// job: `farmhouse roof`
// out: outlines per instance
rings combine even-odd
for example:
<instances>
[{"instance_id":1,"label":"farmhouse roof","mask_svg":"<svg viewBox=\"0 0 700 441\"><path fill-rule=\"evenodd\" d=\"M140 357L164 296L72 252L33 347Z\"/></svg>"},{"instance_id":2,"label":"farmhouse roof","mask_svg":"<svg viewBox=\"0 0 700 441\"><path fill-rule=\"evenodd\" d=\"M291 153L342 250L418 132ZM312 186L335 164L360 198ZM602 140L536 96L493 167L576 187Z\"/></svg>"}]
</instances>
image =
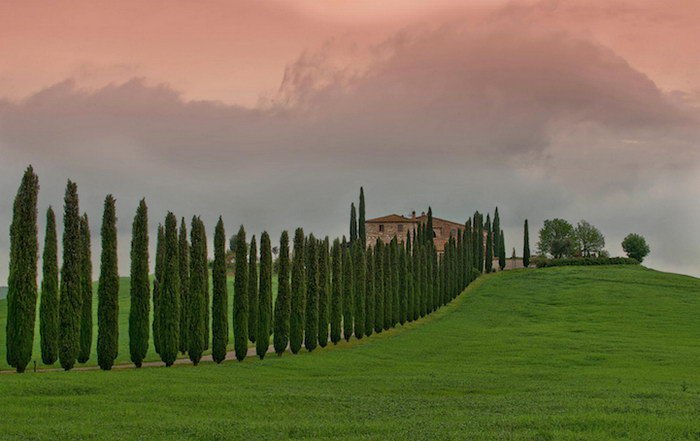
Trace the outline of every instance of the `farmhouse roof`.
<instances>
[{"instance_id":1,"label":"farmhouse roof","mask_svg":"<svg viewBox=\"0 0 700 441\"><path fill-rule=\"evenodd\" d=\"M412 219L401 215L395 214L392 214L384 216L366 220L367 223L408 223L417 222L417 219Z\"/></svg>"}]
</instances>

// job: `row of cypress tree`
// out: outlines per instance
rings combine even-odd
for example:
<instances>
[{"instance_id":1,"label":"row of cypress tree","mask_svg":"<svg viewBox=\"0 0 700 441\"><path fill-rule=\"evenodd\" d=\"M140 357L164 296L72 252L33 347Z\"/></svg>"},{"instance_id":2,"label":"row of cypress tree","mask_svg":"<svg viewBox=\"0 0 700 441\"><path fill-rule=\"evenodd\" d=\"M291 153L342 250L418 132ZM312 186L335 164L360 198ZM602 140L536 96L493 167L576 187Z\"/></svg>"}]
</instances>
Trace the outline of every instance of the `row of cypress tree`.
<instances>
[{"instance_id":1,"label":"row of cypress tree","mask_svg":"<svg viewBox=\"0 0 700 441\"><path fill-rule=\"evenodd\" d=\"M360 339L421 318L449 302L482 271L490 271L494 253L500 257L505 249L497 211L493 223L478 212L448 241L442 254L438 253L434 243L431 208L426 223L386 244L380 240L367 247L364 189L360 189L359 218L352 203L350 239L319 239L296 228L292 247L286 230L280 235L277 300L272 308L272 245L267 231L261 234L259 246L254 235L248 245L244 226L239 227L234 243L235 269L233 309L229 318L227 285L226 238L223 221L220 217L215 228L210 300L207 237L202 219L194 215L188 232L184 217L179 223L171 211L158 227L153 284L149 281L149 259L148 206L141 199L132 224L130 275L129 350L131 361L139 368L146 357L152 332L155 349L166 366L173 365L179 353L187 354L193 364L198 364L211 341L212 358L218 363L226 359L230 324L233 328L235 358L242 360L247 356L248 342L255 343L256 355L262 359L268 351L271 335L274 351L281 356L288 348L296 355L303 347L308 351L354 337ZM80 216L77 185L69 180L64 201L63 258L59 283L55 212L49 207L47 215L40 310L41 355L45 365L59 361L66 371L90 358L92 338L92 276L88 215ZM37 222L38 179L30 166L26 171L16 197L12 222L7 334L7 361L22 373L31 359L36 300ZM110 370L118 354L119 281L117 256L116 201L110 194L105 198L101 234L102 246L97 295L97 362L102 369Z\"/></svg>"}]
</instances>

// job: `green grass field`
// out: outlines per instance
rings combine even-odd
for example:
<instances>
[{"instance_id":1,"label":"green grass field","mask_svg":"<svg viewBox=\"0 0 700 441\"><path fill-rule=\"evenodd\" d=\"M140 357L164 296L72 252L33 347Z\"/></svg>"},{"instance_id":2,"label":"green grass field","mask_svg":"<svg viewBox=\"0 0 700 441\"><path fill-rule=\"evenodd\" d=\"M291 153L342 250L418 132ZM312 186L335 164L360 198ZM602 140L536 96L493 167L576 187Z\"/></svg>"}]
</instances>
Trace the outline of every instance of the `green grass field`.
<instances>
[{"instance_id":1,"label":"green grass field","mask_svg":"<svg viewBox=\"0 0 700 441\"><path fill-rule=\"evenodd\" d=\"M620 267L571 267L510 271L481 278L453 303L423 321L380 335L308 354L213 364L111 371L61 372L0 376L0 436L3 440L134 439L313 439L595 440L612 439L663 440L700 439L700 280L691 277L662 273L636 266Z\"/></svg>"},{"instance_id":2,"label":"green grass field","mask_svg":"<svg viewBox=\"0 0 700 441\"><path fill-rule=\"evenodd\" d=\"M119 304L119 351L116 363L125 363L130 361L128 337L128 322L130 298L130 279L122 277L120 281ZM5 353L5 336L6 330L5 326L7 313L7 300L3 298L0 302L0 371L13 369L7 364ZM94 296L93 303L93 335L92 354L87 363L83 364L76 363L76 366L95 366L97 362L96 350L97 328L97 283L93 283ZM38 311L37 306L37 318L34 343L33 360L37 361L37 368L56 367L61 368L58 362L51 366L45 366L41 361L41 356ZM229 314L232 315L233 299L233 276L227 279L229 298ZM151 334L151 346L145 361L156 361L160 359L153 346ZM277 277L273 276L272 286L273 290L273 297L276 297L277 287ZM231 350L233 347L233 334L231 325L229 329L230 334ZM33 362L27 368L27 370L33 369Z\"/></svg>"}]
</instances>

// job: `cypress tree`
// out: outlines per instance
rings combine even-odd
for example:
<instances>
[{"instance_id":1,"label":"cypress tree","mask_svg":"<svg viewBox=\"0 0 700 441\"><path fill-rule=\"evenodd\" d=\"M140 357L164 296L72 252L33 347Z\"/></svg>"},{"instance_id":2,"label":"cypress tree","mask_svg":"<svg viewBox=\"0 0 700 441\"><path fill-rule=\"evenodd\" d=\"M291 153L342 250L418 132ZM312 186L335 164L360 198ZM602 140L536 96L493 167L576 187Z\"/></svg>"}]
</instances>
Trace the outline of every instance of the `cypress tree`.
<instances>
[{"instance_id":1,"label":"cypress tree","mask_svg":"<svg viewBox=\"0 0 700 441\"><path fill-rule=\"evenodd\" d=\"M402 326L406 322L407 318L407 273L406 252L404 246L399 249L399 322Z\"/></svg>"},{"instance_id":2,"label":"cypress tree","mask_svg":"<svg viewBox=\"0 0 700 441\"><path fill-rule=\"evenodd\" d=\"M46 229L43 256L40 313L40 329L42 362L46 365L54 364L58 358L59 338L59 306L57 248L57 239L55 215L53 209L49 206L46 216Z\"/></svg>"},{"instance_id":3,"label":"cypress tree","mask_svg":"<svg viewBox=\"0 0 700 441\"><path fill-rule=\"evenodd\" d=\"M343 268L343 334L346 341L349 341L353 332L353 322L354 294L353 290L355 281L354 278L352 257L350 253L350 247L347 243L343 248L343 258L342 262Z\"/></svg>"},{"instance_id":4,"label":"cypress tree","mask_svg":"<svg viewBox=\"0 0 700 441\"><path fill-rule=\"evenodd\" d=\"M434 247L429 243L426 247L426 274L427 278L426 283L426 314L429 314L434 311L435 307L434 296L434 286L435 286L433 262Z\"/></svg>"},{"instance_id":5,"label":"cypress tree","mask_svg":"<svg viewBox=\"0 0 700 441\"><path fill-rule=\"evenodd\" d=\"M149 337L150 292L149 279L148 248L148 222L147 207L144 198L139 204L132 226L131 256L130 271L130 297L129 320L129 340L131 361L139 368L148 351Z\"/></svg>"},{"instance_id":6,"label":"cypress tree","mask_svg":"<svg viewBox=\"0 0 700 441\"><path fill-rule=\"evenodd\" d=\"M304 346L310 352L316 348L318 340L318 280L318 242L312 233L308 239L308 246L306 250L306 254L308 261L307 273L305 323Z\"/></svg>"},{"instance_id":7,"label":"cypress tree","mask_svg":"<svg viewBox=\"0 0 700 441\"><path fill-rule=\"evenodd\" d=\"M119 281L117 251L117 237L115 199L109 194L105 200L101 232L102 242L100 274L98 285L98 324L97 357L100 368L104 370L110 370L118 354L119 331L118 327L119 309Z\"/></svg>"},{"instance_id":8,"label":"cypress tree","mask_svg":"<svg viewBox=\"0 0 700 441\"><path fill-rule=\"evenodd\" d=\"M160 355L160 295L162 287L163 272L164 268L165 248L165 236L163 224L159 224L158 227L156 249L156 259L155 263L153 287L153 321L152 328L155 352Z\"/></svg>"},{"instance_id":9,"label":"cypress tree","mask_svg":"<svg viewBox=\"0 0 700 441\"><path fill-rule=\"evenodd\" d=\"M384 248L383 271L384 269L383 292L384 301L383 322L383 330L387 330L392 326L390 326L393 302L393 280L394 282L393 273L393 267L394 253L393 240Z\"/></svg>"},{"instance_id":10,"label":"cypress tree","mask_svg":"<svg viewBox=\"0 0 700 441\"><path fill-rule=\"evenodd\" d=\"M305 238L303 228L297 228L295 232L294 243L294 252L292 262L291 289L290 333L290 349L294 354L298 353L302 346L304 330L304 306L306 293L305 270L305 251L304 246Z\"/></svg>"},{"instance_id":11,"label":"cypress tree","mask_svg":"<svg viewBox=\"0 0 700 441\"><path fill-rule=\"evenodd\" d=\"M272 280L272 262L271 243L269 235L266 231L261 234L260 249L261 249L260 260L259 299L258 312L258 326L256 332L256 353L260 359L263 359L269 348L270 325L271 321L269 315L272 302L272 290L271 286Z\"/></svg>"},{"instance_id":12,"label":"cypress tree","mask_svg":"<svg viewBox=\"0 0 700 441\"><path fill-rule=\"evenodd\" d=\"M234 347L236 358L240 361L244 360L247 354L248 335L247 337L248 321L247 257L247 250L246 233L244 227L241 225L238 232L235 247L235 265L234 296L233 324L234 330Z\"/></svg>"},{"instance_id":13,"label":"cypress tree","mask_svg":"<svg viewBox=\"0 0 700 441\"><path fill-rule=\"evenodd\" d=\"M258 312L259 302L258 295L259 283L257 261L257 248L255 235L253 235L249 247L248 276L248 337L251 342L255 343L258 324Z\"/></svg>"},{"instance_id":14,"label":"cypress tree","mask_svg":"<svg viewBox=\"0 0 700 441\"><path fill-rule=\"evenodd\" d=\"M354 203L351 203L350 224L350 244L354 243L357 240L358 230L356 214L356 209Z\"/></svg>"},{"instance_id":15,"label":"cypress tree","mask_svg":"<svg viewBox=\"0 0 700 441\"><path fill-rule=\"evenodd\" d=\"M493 239L493 250L497 251L496 255L500 256L500 235L501 231L500 224L500 218L498 208L497 206L495 209L492 225Z\"/></svg>"},{"instance_id":16,"label":"cypress tree","mask_svg":"<svg viewBox=\"0 0 700 441\"><path fill-rule=\"evenodd\" d=\"M204 296L205 300L204 305L204 321L205 325L204 342L204 350L209 350L209 338L211 335L210 317L211 305L210 297L209 274L208 247L207 243L206 230L203 222L198 217L202 232L202 258L200 263L202 271L204 275Z\"/></svg>"},{"instance_id":17,"label":"cypress tree","mask_svg":"<svg viewBox=\"0 0 700 441\"><path fill-rule=\"evenodd\" d=\"M277 354L281 356L286 349L289 341L290 325L291 303L290 281L289 238L287 230L282 232L280 239L279 257L278 278L278 291L275 303L274 322L274 347Z\"/></svg>"},{"instance_id":18,"label":"cypress tree","mask_svg":"<svg viewBox=\"0 0 700 441\"><path fill-rule=\"evenodd\" d=\"M523 264L525 268L529 267L530 261L530 254L529 239L528 222L527 218L524 222L524 237L523 260Z\"/></svg>"},{"instance_id":19,"label":"cypress tree","mask_svg":"<svg viewBox=\"0 0 700 441\"><path fill-rule=\"evenodd\" d=\"M364 327L364 334L368 336L372 336L374 325L374 313L375 307L374 303L375 299L374 286L374 271L373 273L374 262L373 249L369 247L366 248L365 263L365 311L364 316L365 320Z\"/></svg>"},{"instance_id":20,"label":"cypress tree","mask_svg":"<svg viewBox=\"0 0 700 441\"><path fill-rule=\"evenodd\" d=\"M187 236L187 230L184 216L181 219L179 234L179 264L180 286L180 320L179 349L182 354L186 353L188 346L187 340L189 333L188 313L189 311L188 301L190 265L189 260L190 251Z\"/></svg>"},{"instance_id":21,"label":"cypress tree","mask_svg":"<svg viewBox=\"0 0 700 441\"><path fill-rule=\"evenodd\" d=\"M384 245L381 239L377 238L374 253L375 262L373 270L374 272L374 289L375 299L374 304L375 308L374 317L374 331L379 333L383 330L384 316L384 251Z\"/></svg>"},{"instance_id":22,"label":"cypress tree","mask_svg":"<svg viewBox=\"0 0 700 441\"><path fill-rule=\"evenodd\" d=\"M332 281L331 296L330 329L330 337L333 344L337 344L341 338L342 313L343 307L342 258L342 251L340 241L336 237L331 252L332 256Z\"/></svg>"},{"instance_id":23,"label":"cypress tree","mask_svg":"<svg viewBox=\"0 0 700 441\"><path fill-rule=\"evenodd\" d=\"M506 255L503 230L500 230L499 235L499 264L500 270L504 269L506 265Z\"/></svg>"},{"instance_id":24,"label":"cypress tree","mask_svg":"<svg viewBox=\"0 0 700 441\"><path fill-rule=\"evenodd\" d=\"M214 259L212 271L212 283L213 287L212 304L212 353L213 361L220 363L225 360L227 352L228 337L229 333L228 326L228 298L227 283L226 260L226 233L221 215L215 228L214 243Z\"/></svg>"},{"instance_id":25,"label":"cypress tree","mask_svg":"<svg viewBox=\"0 0 700 441\"><path fill-rule=\"evenodd\" d=\"M190 265L187 313L188 319L189 331L186 339L188 343L187 352L192 363L196 366L199 362L205 349L207 337L205 317L207 307L205 295L206 284L205 280L208 276L208 272L202 264L206 259L204 244L204 227L202 222L198 217L194 216L191 222L190 238Z\"/></svg>"},{"instance_id":26,"label":"cypress tree","mask_svg":"<svg viewBox=\"0 0 700 441\"><path fill-rule=\"evenodd\" d=\"M491 273L493 269L493 235L491 231L491 226L489 218L487 214L487 218L485 228L487 232L486 244L485 257L485 273Z\"/></svg>"},{"instance_id":27,"label":"cypress tree","mask_svg":"<svg viewBox=\"0 0 700 441\"><path fill-rule=\"evenodd\" d=\"M79 354L80 323L82 300L81 272L80 268L82 259L79 205L77 190L77 185L69 180L67 185L64 202L63 259L61 273L59 310L60 324L60 339L59 358L61 366L66 370L72 369Z\"/></svg>"},{"instance_id":28,"label":"cypress tree","mask_svg":"<svg viewBox=\"0 0 700 441\"><path fill-rule=\"evenodd\" d=\"M433 208L429 207L427 216L426 229L426 241L429 243L433 243L434 237L433 218L432 213L432 209Z\"/></svg>"},{"instance_id":29,"label":"cypress tree","mask_svg":"<svg viewBox=\"0 0 700 441\"><path fill-rule=\"evenodd\" d=\"M80 267L81 277L80 281L82 297L80 325L80 346L77 361L83 363L88 361L91 353L93 322L92 299L93 299L92 278L91 243L88 217L85 212L80 220L81 248L81 260Z\"/></svg>"},{"instance_id":30,"label":"cypress tree","mask_svg":"<svg viewBox=\"0 0 700 441\"><path fill-rule=\"evenodd\" d=\"M424 317L428 313L427 306L428 291L427 278L427 245L420 246L419 259L420 280L421 286L420 291L420 317Z\"/></svg>"},{"instance_id":31,"label":"cypress tree","mask_svg":"<svg viewBox=\"0 0 700 441\"><path fill-rule=\"evenodd\" d=\"M399 283L399 246L397 238L395 236L392 242L392 294L392 305L390 317L391 317L390 323L391 327L395 327L399 323L400 319L399 314L400 316Z\"/></svg>"},{"instance_id":32,"label":"cypress tree","mask_svg":"<svg viewBox=\"0 0 700 441\"><path fill-rule=\"evenodd\" d=\"M24 371L32 356L33 343L36 314L37 288L38 231L37 222L37 200L39 188L38 177L29 165L24 174L13 205L13 217L10 229L10 254L7 305L6 344L6 359L8 364L14 367L19 374ZM77 195L76 197L76 220L77 218Z\"/></svg>"},{"instance_id":33,"label":"cypress tree","mask_svg":"<svg viewBox=\"0 0 700 441\"><path fill-rule=\"evenodd\" d=\"M176 359L179 345L179 307L179 299L180 291L178 235L176 217L172 212L168 212L165 220L163 273L159 304L160 325L159 334L161 359L167 366L171 366Z\"/></svg>"},{"instance_id":34,"label":"cypress tree","mask_svg":"<svg viewBox=\"0 0 700 441\"><path fill-rule=\"evenodd\" d=\"M363 186L360 190L359 203L359 220L358 224L359 236L360 241L363 248L366 248L366 242L367 238L366 238L365 215L365 200Z\"/></svg>"},{"instance_id":35,"label":"cypress tree","mask_svg":"<svg viewBox=\"0 0 700 441\"><path fill-rule=\"evenodd\" d=\"M330 294L329 249L329 240L327 236L322 242L319 242L320 246L318 259L319 263L318 268L318 315L319 319L318 324L318 343L321 348L327 345L329 337L329 302Z\"/></svg>"},{"instance_id":36,"label":"cypress tree","mask_svg":"<svg viewBox=\"0 0 700 441\"><path fill-rule=\"evenodd\" d=\"M364 247L361 243L357 242L353 247L353 270L355 279L353 284L354 312L354 333L356 338L360 339L364 336L365 322L365 295L366 273L365 253Z\"/></svg>"}]
</instances>

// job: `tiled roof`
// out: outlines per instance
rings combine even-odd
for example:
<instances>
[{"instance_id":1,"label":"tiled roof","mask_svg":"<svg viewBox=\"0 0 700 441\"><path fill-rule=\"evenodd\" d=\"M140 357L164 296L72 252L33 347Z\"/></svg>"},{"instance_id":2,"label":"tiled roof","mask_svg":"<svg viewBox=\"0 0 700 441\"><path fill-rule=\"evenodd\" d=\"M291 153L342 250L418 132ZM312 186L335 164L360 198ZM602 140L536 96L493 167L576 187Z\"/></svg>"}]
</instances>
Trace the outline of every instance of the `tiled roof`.
<instances>
[{"instance_id":1,"label":"tiled roof","mask_svg":"<svg viewBox=\"0 0 700 441\"><path fill-rule=\"evenodd\" d=\"M389 215L380 217L366 220L367 223L409 223L416 222L416 219L412 219L401 215L395 214L391 214Z\"/></svg>"}]
</instances>

